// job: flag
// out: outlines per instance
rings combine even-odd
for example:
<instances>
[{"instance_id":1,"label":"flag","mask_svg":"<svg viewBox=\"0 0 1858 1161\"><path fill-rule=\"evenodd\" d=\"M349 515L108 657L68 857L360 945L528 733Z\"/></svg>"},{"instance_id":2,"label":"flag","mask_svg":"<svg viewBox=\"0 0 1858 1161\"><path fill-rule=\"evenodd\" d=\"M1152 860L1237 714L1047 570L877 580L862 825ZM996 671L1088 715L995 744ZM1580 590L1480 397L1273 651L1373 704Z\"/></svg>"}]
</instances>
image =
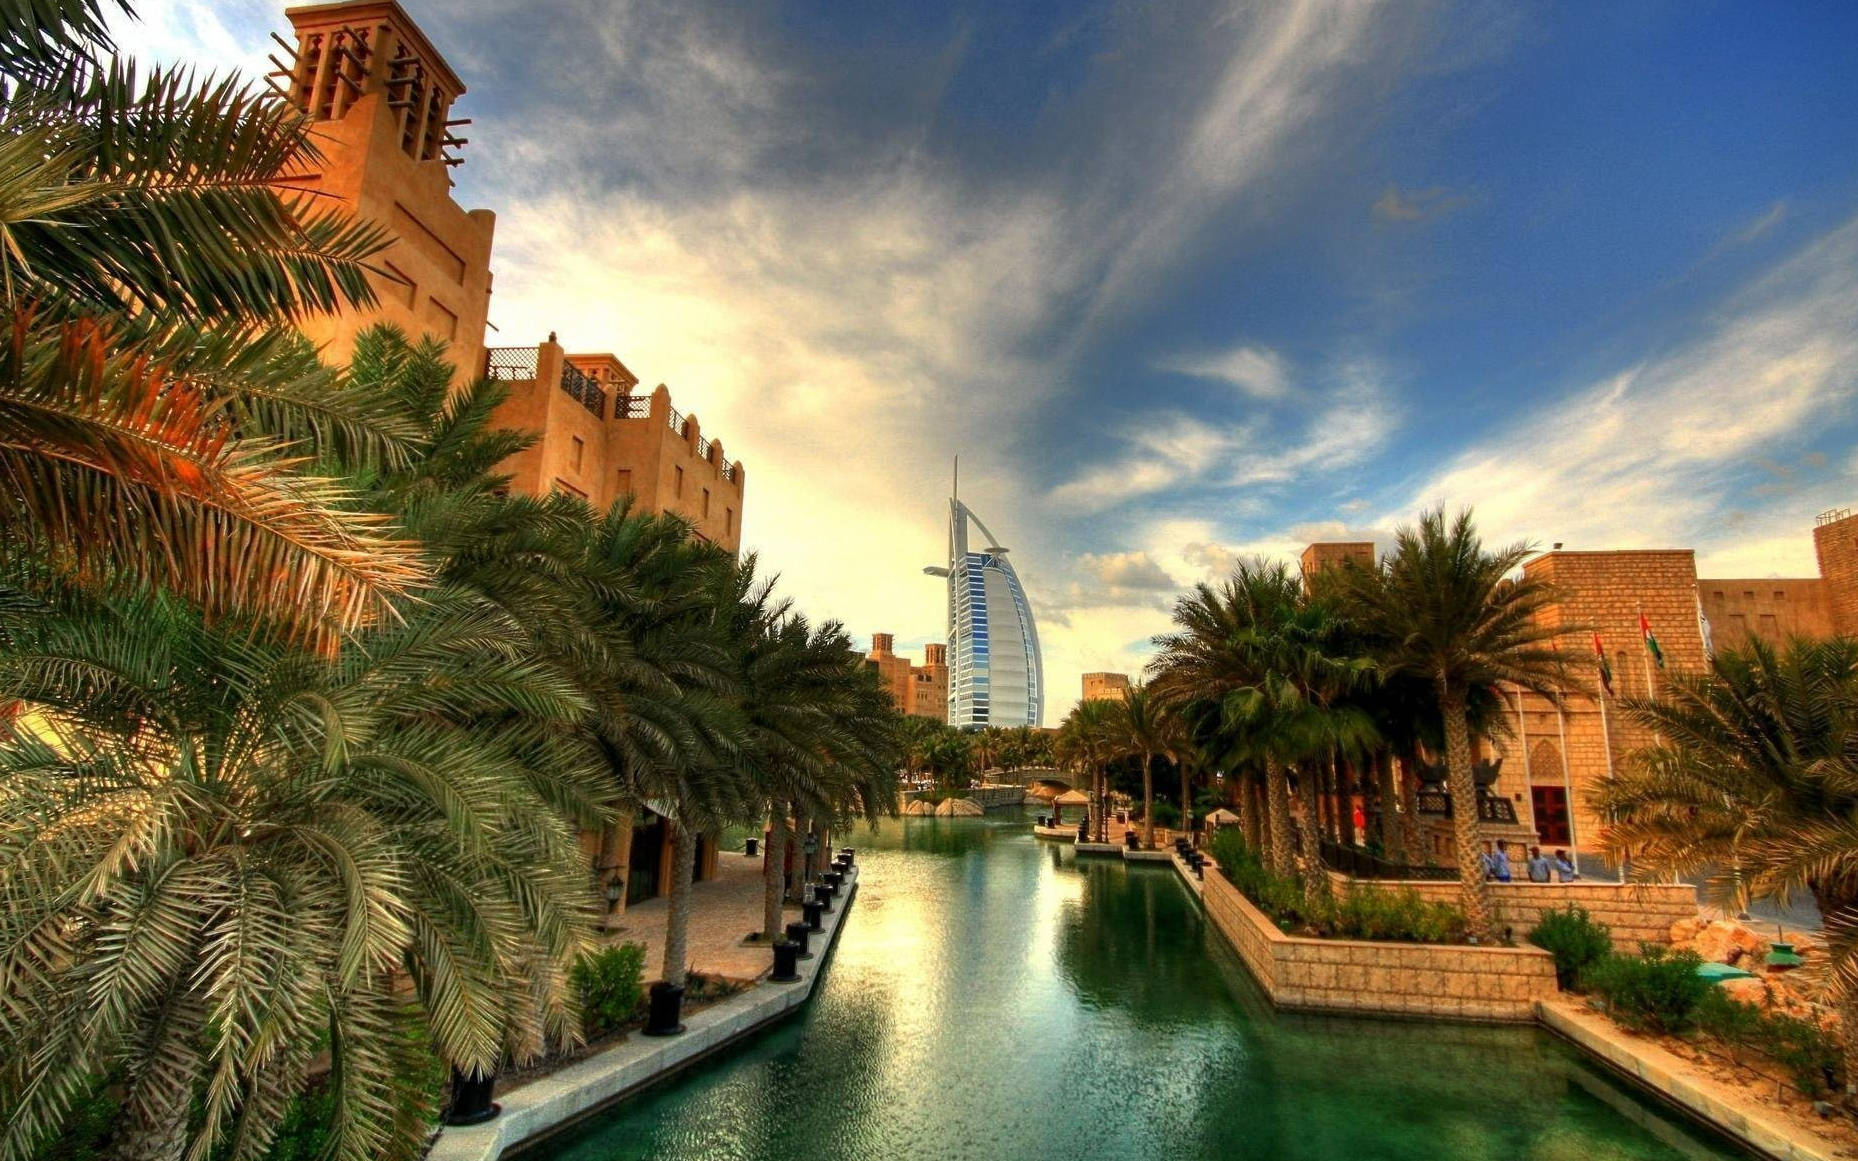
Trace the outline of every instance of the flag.
<instances>
[{"instance_id":1,"label":"flag","mask_svg":"<svg viewBox=\"0 0 1858 1161\"><path fill-rule=\"evenodd\" d=\"M1658 642L1652 632L1647 619L1641 610L1639 614L1639 626L1643 642L1648 652L1655 662L1657 667L1661 669L1665 667L1665 660Z\"/></svg>"},{"instance_id":2,"label":"flag","mask_svg":"<svg viewBox=\"0 0 1858 1161\"><path fill-rule=\"evenodd\" d=\"M1598 662L1601 684L1605 695L1613 697L1612 674L1600 635L1597 631L1593 633L1593 645Z\"/></svg>"}]
</instances>

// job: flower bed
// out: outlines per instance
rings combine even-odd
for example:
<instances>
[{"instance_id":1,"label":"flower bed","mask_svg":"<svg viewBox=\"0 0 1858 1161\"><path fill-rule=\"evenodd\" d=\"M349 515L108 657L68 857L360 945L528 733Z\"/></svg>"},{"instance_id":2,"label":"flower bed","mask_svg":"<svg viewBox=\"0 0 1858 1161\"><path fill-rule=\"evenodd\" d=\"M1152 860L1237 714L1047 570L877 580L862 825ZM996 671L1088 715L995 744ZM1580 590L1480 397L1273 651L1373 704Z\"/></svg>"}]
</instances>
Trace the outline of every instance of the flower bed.
<instances>
[{"instance_id":1,"label":"flower bed","mask_svg":"<svg viewBox=\"0 0 1858 1161\"><path fill-rule=\"evenodd\" d=\"M1275 1004L1286 1008L1400 1015L1476 1021L1528 1022L1534 1018L1534 1001L1556 993L1553 959L1541 949L1319 938L1286 934L1221 873L1209 873L1201 886L1207 916L1232 944L1245 965Z\"/></svg>"}]
</instances>

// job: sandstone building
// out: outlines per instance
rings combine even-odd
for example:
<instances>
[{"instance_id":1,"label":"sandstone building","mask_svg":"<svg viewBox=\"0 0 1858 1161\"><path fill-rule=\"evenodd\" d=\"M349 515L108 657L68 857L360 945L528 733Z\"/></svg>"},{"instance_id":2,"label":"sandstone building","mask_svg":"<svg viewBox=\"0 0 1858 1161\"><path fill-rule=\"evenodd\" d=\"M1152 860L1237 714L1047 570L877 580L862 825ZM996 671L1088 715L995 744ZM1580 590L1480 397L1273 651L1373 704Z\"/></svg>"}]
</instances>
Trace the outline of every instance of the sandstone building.
<instances>
[{"instance_id":1,"label":"sandstone building","mask_svg":"<svg viewBox=\"0 0 1858 1161\"><path fill-rule=\"evenodd\" d=\"M948 670L945 644L925 644L925 664L914 666L908 658L894 653L894 635L889 633L873 633L871 650L866 659L867 665L876 671L881 683L901 712L913 716L932 718L939 721L947 721Z\"/></svg>"},{"instance_id":2,"label":"sandstone building","mask_svg":"<svg viewBox=\"0 0 1858 1161\"><path fill-rule=\"evenodd\" d=\"M379 300L372 308L307 320L302 328L335 363L345 361L360 330L382 322L445 342L461 379L486 373L507 383L511 395L495 415L500 424L535 434L536 444L503 465L516 489L533 494L567 492L602 508L629 494L644 511L676 511L691 520L701 538L738 552L746 471L725 456L721 441L704 436L695 415L679 413L665 387L634 395L639 380L614 354L567 354L552 335L538 346L485 349L492 288L491 259L495 217L488 209L464 210L451 197L450 168L461 163L464 120L450 115L466 86L394 0L353 0L288 10L295 38L289 61L277 60L287 98L311 119L322 160L315 170L286 175L291 185L344 206L387 232L391 242L377 260L372 284Z\"/></svg>"},{"instance_id":3,"label":"sandstone building","mask_svg":"<svg viewBox=\"0 0 1858 1161\"><path fill-rule=\"evenodd\" d=\"M642 510L679 512L693 523L697 535L734 552L739 550L746 472L725 456L722 441L704 436L695 414L680 414L663 385L636 395L639 379L613 354L568 354L552 334L537 346L485 349L492 290L491 262L495 215L487 209L464 210L451 197L450 169L461 163L464 120L451 115L466 86L397 2L388 0L353 0L288 9L295 43L279 41L287 60L274 57L279 91L311 120L321 159L313 168L283 176L289 185L344 207L389 235L371 281L378 300L372 307L308 320L301 327L332 362L346 362L358 332L382 322L445 342L460 381L486 374L505 382L511 394L494 416L501 425L534 434L536 443L502 465L516 490L537 495L566 491L601 509L628 495ZM604 836L585 836L598 890L619 883L614 914L630 902L662 895L670 885L673 849L663 817L649 809ZM696 854L698 880L716 873L716 838L704 836Z\"/></svg>"},{"instance_id":4,"label":"sandstone building","mask_svg":"<svg viewBox=\"0 0 1858 1161\"><path fill-rule=\"evenodd\" d=\"M1546 697L1517 689L1503 688L1509 732L1479 744L1483 756L1502 762L1488 797L1509 804L1493 808L1485 821L1486 834L1596 855L1600 823L1588 796L1637 749L1654 742L1648 732L1626 720L1618 706L1619 697L1655 697L1672 676L1703 672L1711 653L1758 637L1778 644L1790 637L1858 633L1858 517L1843 509L1821 514L1813 533L1820 575L1812 578L1712 579L1697 576L1694 550L1549 551L1524 562L1523 573L1555 585L1561 601L1547 613L1551 624L1570 627L1560 646L1568 659L1571 683L1559 706ZM1312 544L1302 555L1305 576L1346 559L1373 561L1372 544ZM1449 830L1441 819L1424 829L1436 858L1450 861ZM1601 697L1595 633L1610 662L1614 697ZM1641 614L1661 647L1666 664L1660 669L1641 639Z\"/></svg>"},{"instance_id":5,"label":"sandstone building","mask_svg":"<svg viewBox=\"0 0 1858 1161\"><path fill-rule=\"evenodd\" d=\"M1130 677L1126 674L1114 672L1092 672L1081 675L1081 701L1110 700L1120 701L1126 699L1131 686Z\"/></svg>"}]
</instances>

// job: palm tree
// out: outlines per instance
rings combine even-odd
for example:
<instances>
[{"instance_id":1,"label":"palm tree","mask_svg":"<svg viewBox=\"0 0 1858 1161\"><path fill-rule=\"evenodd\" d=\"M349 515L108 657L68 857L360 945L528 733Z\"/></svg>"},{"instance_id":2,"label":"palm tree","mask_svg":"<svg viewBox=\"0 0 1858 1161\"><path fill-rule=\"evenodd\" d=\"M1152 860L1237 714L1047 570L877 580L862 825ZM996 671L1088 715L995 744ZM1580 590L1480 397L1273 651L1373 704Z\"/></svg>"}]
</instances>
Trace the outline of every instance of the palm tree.
<instances>
[{"instance_id":1,"label":"palm tree","mask_svg":"<svg viewBox=\"0 0 1858 1161\"><path fill-rule=\"evenodd\" d=\"M32 706L31 723L0 743L0 973L11 982L0 1031L15 1050L0 1067L9 1154L31 1153L99 1076L121 1076L124 1096L114 1138L120 1156L173 1158L223 1147L232 1158L262 1156L324 1036L335 1065L332 1146L338 1158L417 1156L432 1093L418 1091L420 1041L461 1071L483 1075L573 1037L579 1024L565 976L591 935L575 828L603 808L594 770L570 730L586 708L570 684L508 646L521 635L482 604L433 591L404 626L368 635L335 662L301 652L260 624L205 617L172 596L25 598L14 585L0 620L0 695ZM414 1011L422 1032L412 1040L397 1030Z\"/></svg>"},{"instance_id":2,"label":"palm tree","mask_svg":"<svg viewBox=\"0 0 1858 1161\"><path fill-rule=\"evenodd\" d=\"M1812 895L1825 923L1845 1028L1858 1028L1858 841L1852 820L1858 816L1858 640L1843 637L1820 641L1796 639L1779 648L1758 639L1715 655L1703 675L1673 674L1659 701L1631 699L1623 703L1627 716L1650 730L1659 741L1634 753L1594 796L1594 805L1610 820L1603 833L1606 847L1619 858L1629 851L1637 878L1707 872L1709 889L1723 903L1739 910L1748 895L1784 900L1800 891ZM1858 1076L1858 1034L1845 1036L1847 1075Z\"/></svg>"},{"instance_id":3,"label":"palm tree","mask_svg":"<svg viewBox=\"0 0 1858 1161\"><path fill-rule=\"evenodd\" d=\"M745 730L740 710L738 678L728 644L728 622L738 577L730 555L691 536L689 523L672 514L634 514L628 499L595 520L580 574L590 596L589 631L597 645L587 681L593 708L584 727L616 795L635 810L652 801L671 809L664 822L673 845L662 981L681 990L687 975L687 928L697 843L703 833L758 817L755 791L736 760Z\"/></svg>"},{"instance_id":4,"label":"palm tree","mask_svg":"<svg viewBox=\"0 0 1858 1161\"><path fill-rule=\"evenodd\" d=\"M316 167L306 117L234 80L198 80L191 73L155 71L139 82L132 67L96 59L111 51L94 2L62 0L0 23L0 67L8 90L0 115L0 287L8 325L0 349L0 552L7 559L58 559L67 574L161 583L215 613L262 610L327 649L339 634L391 614L391 599L422 581L419 551L395 539L380 518L356 511L343 488L303 471L321 439L338 434L394 455L392 436L366 397L341 392L285 325L308 314L371 301L364 265L385 235L278 184L277 173Z\"/></svg>"},{"instance_id":5,"label":"palm tree","mask_svg":"<svg viewBox=\"0 0 1858 1161\"><path fill-rule=\"evenodd\" d=\"M1099 700L1085 700L1076 704L1060 728L1057 742L1059 755L1062 760L1087 773L1091 784L1091 822L1089 832L1095 842L1108 842L1108 785L1106 765L1115 755L1116 703Z\"/></svg>"},{"instance_id":6,"label":"palm tree","mask_svg":"<svg viewBox=\"0 0 1858 1161\"><path fill-rule=\"evenodd\" d=\"M1491 906L1482 870L1472 752L1471 705L1477 693L1505 683L1558 699L1568 680L1554 639L1572 627L1552 625L1544 616L1557 600L1553 588L1536 578L1512 576L1531 551L1524 543L1496 550L1485 550L1467 510L1449 522L1442 510L1424 513L1417 526L1398 531L1394 552L1378 568L1344 567L1339 580L1353 613L1378 648L1381 664L1388 673L1410 675L1430 684L1442 720L1456 851L1469 932L1485 940L1491 935Z\"/></svg>"},{"instance_id":7,"label":"palm tree","mask_svg":"<svg viewBox=\"0 0 1858 1161\"><path fill-rule=\"evenodd\" d=\"M1174 756L1178 745L1174 720L1166 713L1160 700L1144 684L1138 683L1129 689L1122 700L1108 703L1116 707L1112 728L1118 747L1123 753L1140 757L1142 764L1144 807L1142 843L1144 849L1154 849L1153 822L1153 761L1156 756Z\"/></svg>"}]
</instances>

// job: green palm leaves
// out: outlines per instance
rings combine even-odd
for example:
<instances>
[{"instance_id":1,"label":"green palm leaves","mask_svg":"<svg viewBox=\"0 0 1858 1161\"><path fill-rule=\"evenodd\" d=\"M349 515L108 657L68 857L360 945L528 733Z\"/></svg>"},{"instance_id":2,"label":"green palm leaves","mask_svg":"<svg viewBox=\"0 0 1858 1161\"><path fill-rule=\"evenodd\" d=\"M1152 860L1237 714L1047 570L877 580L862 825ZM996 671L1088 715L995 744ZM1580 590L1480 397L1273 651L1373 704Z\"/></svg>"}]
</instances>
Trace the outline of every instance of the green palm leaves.
<instances>
[{"instance_id":1,"label":"green palm leaves","mask_svg":"<svg viewBox=\"0 0 1858 1161\"><path fill-rule=\"evenodd\" d=\"M169 597L20 609L8 618L0 693L36 706L32 727L0 746L6 793L0 817L0 971L10 982L0 1027L20 1052L7 1062L8 1155L24 1155L95 1076L121 1073L127 1094L120 1133L187 1140L188 1121L171 1113L198 1091L206 1106L193 1151L231 1141L236 1156L260 1156L286 1102L302 1089L310 1056L325 1036L341 1067L341 1156L403 1155L417 1137L402 1115L419 1101L398 1085L419 1075L404 1058L411 983L434 1047L461 1066L494 1069L506 1051L531 1054L575 1027L563 979L584 938L584 884L571 816L557 804L579 801L574 750L555 741L584 707L570 686L495 643L514 635L481 610L454 603L329 662L269 641L246 625L211 625Z\"/></svg>"},{"instance_id":2,"label":"green palm leaves","mask_svg":"<svg viewBox=\"0 0 1858 1161\"><path fill-rule=\"evenodd\" d=\"M161 583L215 611L265 612L330 650L339 634L388 615L390 598L420 582L419 554L359 512L342 488L302 470L338 432L352 437L369 424L360 400L302 390L303 355L287 356L288 341L269 328L370 298L364 263L381 246L382 234L281 185L279 175L316 161L301 113L240 83L159 71L140 80L127 64L92 60L103 44L100 5L37 0L0 19L0 66L10 84L0 115L0 458L0 540L6 554L45 557L92 583L125 579Z\"/></svg>"},{"instance_id":3,"label":"green palm leaves","mask_svg":"<svg viewBox=\"0 0 1858 1161\"><path fill-rule=\"evenodd\" d=\"M1858 909L1858 643L1847 637L1820 641L1797 640L1779 648L1759 640L1713 657L1707 674L1674 676L1659 701L1626 701L1627 715L1656 734L1657 743L1637 753L1597 795L1596 804L1613 820L1606 831L1609 848L1631 857L1635 870L1646 874L1710 872L1712 889L1725 904L1742 904L1750 895L1783 898L1802 892L1812 894L1838 944L1838 970L1847 989L1858 989L1858 962L1853 956Z\"/></svg>"}]
</instances>

